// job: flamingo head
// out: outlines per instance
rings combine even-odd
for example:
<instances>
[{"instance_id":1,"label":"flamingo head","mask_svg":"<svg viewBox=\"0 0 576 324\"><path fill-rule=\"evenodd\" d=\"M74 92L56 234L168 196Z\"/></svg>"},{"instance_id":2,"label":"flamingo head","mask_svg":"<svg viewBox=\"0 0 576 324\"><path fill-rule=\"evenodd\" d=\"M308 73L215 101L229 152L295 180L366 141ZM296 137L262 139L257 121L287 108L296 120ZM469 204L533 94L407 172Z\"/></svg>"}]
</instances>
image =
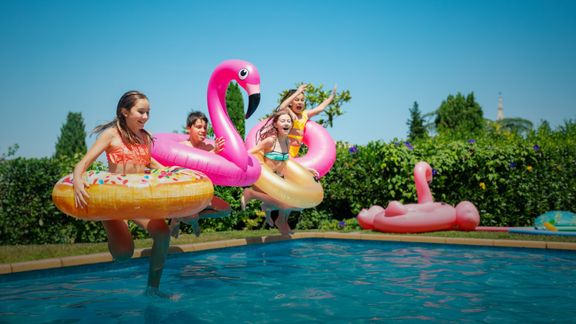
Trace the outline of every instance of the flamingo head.
<instances>
[{"instance_id":1,"label":"flamingo head","mask_svg":"<svg viewBox=\"0 0 576 324\"><path fill-rule=\"evenodd\" d=\"M249 101L247 111L245 117L247 120L256 110L260 101L260 78L259 73L255 66L247 61L239 60L228 60L221 63L218 67L222 73L217 73L213 74L226 78L228 82L221 82L227 86L229 81L233 80L237 82L248 94Z\"/></svg>"},{"instance_id":2,"label":"flamingo head","mask_svg":"<svg viewBox=\"0 0 576 324\"><path fill-rule=\"evenodd\" d=\"M455 207L456 213L456 225L459 230L467 231L471 231L475 229L479 225L480 221L480 217L479 212L475 206L475 205L468 201L462 201Z\"/></svg>"}]
</instances>

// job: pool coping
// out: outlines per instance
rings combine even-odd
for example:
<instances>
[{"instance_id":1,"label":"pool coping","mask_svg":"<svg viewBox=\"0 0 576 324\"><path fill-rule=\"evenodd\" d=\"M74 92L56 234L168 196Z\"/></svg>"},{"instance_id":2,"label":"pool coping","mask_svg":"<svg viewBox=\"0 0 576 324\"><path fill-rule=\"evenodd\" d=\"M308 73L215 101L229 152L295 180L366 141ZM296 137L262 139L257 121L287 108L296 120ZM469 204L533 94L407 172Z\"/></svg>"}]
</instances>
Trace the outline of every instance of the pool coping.
<instances>
[{"instance_id":1,"label":"pool coping","mask_svg":"<svg viewBox=\"0 0 576 324\"><path fill-rule=\"evenodd\" d=\"M534 248L576 251L576 243L568 242L559 242L516 240L460 238L404 235L374 234L329 232L300 232L287 236L274 235L270 236L262 236L206 242L175 245L171 245L169 249L170 254L201 251L256 244L262 244L287 240L313 238L382 241L424 243L466 245L523 248ZM113 261L109 252L54 258L4 264L0 264L0 275L38 270L42 270L107 262ZM133 259L150 256L150 248L143 248L134 250Z\"/></svg>"}]
</instances>

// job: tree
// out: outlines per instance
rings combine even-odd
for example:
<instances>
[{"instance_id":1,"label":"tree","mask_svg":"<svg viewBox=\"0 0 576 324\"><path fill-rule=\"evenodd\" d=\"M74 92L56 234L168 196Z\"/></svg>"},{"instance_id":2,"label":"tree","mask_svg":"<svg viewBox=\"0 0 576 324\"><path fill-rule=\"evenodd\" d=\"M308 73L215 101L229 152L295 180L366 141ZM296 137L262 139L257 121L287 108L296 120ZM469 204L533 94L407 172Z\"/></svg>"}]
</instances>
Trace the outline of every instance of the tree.
<instances>
[{"instance_id":1,"label":"tree","mask_svg":"<svg viewBox=\"0 0 576 324\"><path fill-rule=\"evenodd\" d=\"M413 107L409 109L410 115L410 119L406 122L409 127L408 140L413 141L417 139L424 139L428 137L428 133L424 124L424 119L419 109L419 106L417 102L414 102Z\"/></svg>"},{"instance_id":2,"label":"tree","mask_svg":"<svg viewBox=\"0 0 576 324\"><path fill-rule=\"evenodd\" d=\"M483 112L481 107L475 100L473 92L465 97L460 93L457 93L456 96L450 95L441 104L435 113L436 113L436 117L434 123L436 129L439 134L477 134L484 131L484 125Z\"/></svg>"},{"instance_id":3,"label":"tree","mask_svg":"<svg viewBox=\"0 0 576 324\"><path fill-rule=\"evenodd\" d=\"M8 148L7 153L2 153L0 156L0 162L1 162L12 156L14 156L19 148L19 146L18 144L14 144Z\"/></svg>"},{"instance_id":4,"label":"tree","mask_svg":"<svg viewBox=\"0 0 576 324\"><path fill-rule=\"evenodd\" d=\"M336 93L334 99L322 113L320 119L317 120L317 123L326 127L333 127L333 122L335 118L344 114L341 106L345 103L351 100L350 91L348 90L344 90ZM312 84L308 84L305 94L306 107L311 108L318 106L321 103L327 98L328 98L332 90L327 91L323 89L323 84L317 87ZM282 99L289 90L285 90L280 93L278 101L280 105ZM302 84L303 83L298 83L295 88Z\"/></svg>"},{"instance_id":5,"label":"tree","mask_svg":"<svg viewBox=\"0 0 576 324\"><path fill-rule=\"evenodd\" d=\"M498 130L503 131L514 133L522 135L527 135L531 131L533 126L532 122L527 119L521 118L503 118L495 122Z\"/></svg>"},{"instance_id":6,"label":"tree","mask_svg":"<svg viewBox=\"0 0 576 324\"><path fill-rule=\"evenodd\" d=\"M68 112L67 119L61 129L61 133L56 144L54 157L66 156L71 157L78 153L85 154L87 149L85 140L86 136L84 121L81 113Z\"/></svg>"},{"instance_id":7,"label":"tree","mask_svg":"<svg viewBox=\"0 0 576 324\"><path fill-rule=\"evenodd\" d=\"M240 134L241 138L245 138L245 120L244 103L241 91L238 84L234 82L231 82L227 90L226 97L226 103L228 114L231 120L239 134Z\"/></svg>"}]
</instances>

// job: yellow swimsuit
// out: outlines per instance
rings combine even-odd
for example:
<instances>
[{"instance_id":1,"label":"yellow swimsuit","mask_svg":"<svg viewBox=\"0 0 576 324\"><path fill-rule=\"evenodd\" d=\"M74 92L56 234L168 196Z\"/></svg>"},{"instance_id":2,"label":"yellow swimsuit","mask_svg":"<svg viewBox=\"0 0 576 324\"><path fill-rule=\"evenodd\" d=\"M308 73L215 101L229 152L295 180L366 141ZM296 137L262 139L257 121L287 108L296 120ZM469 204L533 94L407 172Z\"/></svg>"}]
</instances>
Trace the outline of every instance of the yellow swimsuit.
<instances>
[{"instance_id":1,"label":"yellow swimsuit","mask_svg":"<svg viewBox=\"0 0 576 324\"><path fill-rule=\"evenodd\" d=\"M300 149L301 144L303 137L303 135L298 135L290 134L289 133L288 137L296 140L296 141L291 141L291 143L289 151L291 157L297 157ZM292 128L297 130L301 130L303 134L304 132L305 126L308 120L308 115L306 111L303 111L302 114L301 119L294 119Z\"/></svg>"}]
</instances>

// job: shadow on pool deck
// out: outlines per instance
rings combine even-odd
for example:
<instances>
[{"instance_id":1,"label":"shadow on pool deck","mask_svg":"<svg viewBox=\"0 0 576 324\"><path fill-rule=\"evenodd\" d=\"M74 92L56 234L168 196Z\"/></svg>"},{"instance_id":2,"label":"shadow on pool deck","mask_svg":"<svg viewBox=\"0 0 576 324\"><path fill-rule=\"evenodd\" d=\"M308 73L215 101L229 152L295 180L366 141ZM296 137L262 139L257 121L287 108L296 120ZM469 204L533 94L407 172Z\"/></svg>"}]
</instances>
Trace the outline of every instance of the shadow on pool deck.
<instances>
[{"instance_id":1,"label":"shadow on pool deck","mask_svg":"<svg viewBox=\"0 0 576 324\"><path fill-rule=\"evenodd\" d=\"M576 251L576 243L563 242L530 241L516 240L453 238L422 236L411 236L379 234L346 233L328 232L303 232L293 234L289 236L266 236L198 243L177 245L170 246L169 250L170 254L200 251L248 245L261 244L287 240L312 238L327 239L339 239L408 242L444 244L472 245L503 247L552 249ZM21 272L91 264L113 261L111 255L106 252L94 254L47 259L6 264L0 264L0 275ZM147 257L151 254L149 248L135 250L133 258Z\"/></svg>"}]
</instances>

